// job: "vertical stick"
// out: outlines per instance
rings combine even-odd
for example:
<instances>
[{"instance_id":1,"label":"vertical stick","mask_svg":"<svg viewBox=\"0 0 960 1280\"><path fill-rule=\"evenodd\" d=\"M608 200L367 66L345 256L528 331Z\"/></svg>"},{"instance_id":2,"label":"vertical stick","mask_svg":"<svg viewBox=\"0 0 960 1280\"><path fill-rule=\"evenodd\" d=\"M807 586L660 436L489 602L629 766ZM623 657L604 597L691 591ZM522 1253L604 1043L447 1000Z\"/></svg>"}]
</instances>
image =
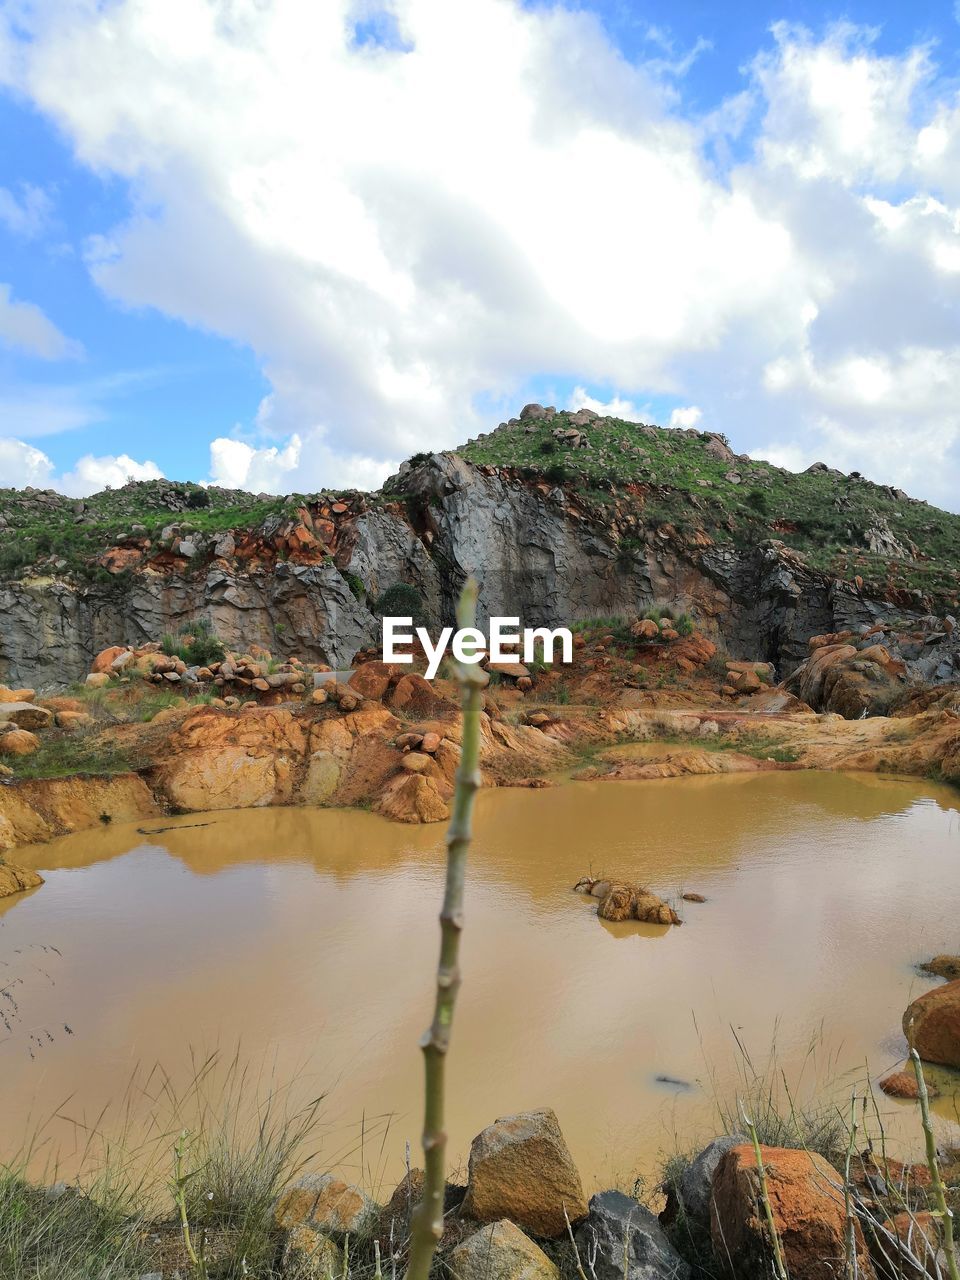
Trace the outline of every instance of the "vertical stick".
<instances>
[{"instance_id":1,"label":"vertical stick","mask_svg":"<svg viewBox=\"0 0 960 1280\"><path fill-rule=\"evenodd\" d=\"M425 1074L425 1107L423 1141L425 1175L422 1200L413 1214L410 1259L405 1280L427 1280L435 1250L442 1236L445 1177L445 1060L449 1045L456 998L460 983L459 950L463 921L463 901L467 856L472 834L472 814L475 795L480 784L479 757L482 691L487 679L478 666L457 665L463 714L461 756L457 772L452 814L448 829L445 893L440 917L441 941L433 1021L421 1041ZM477 585L471 577L464 586L456 615L460 629L475 626Z\"/></svg>"},{"instance_id":2,"label":"vertical stick","mask_svg":"<svg viewBox=\"0 0 960 1280\"><path fill-rule=\"evenodd\" d=\"M946 1199L946 1194L940 1171L929 1105L929 1098L919 1053L911 1046L910 1055L916 1077L928 1167L931 1175L933 1196L943 1231L943 1248L949 1276L953 1280L960 1280L960 1266L958 1262L956 1242L954 1236L954 1217Z\"/></svg>"}]
</instances>

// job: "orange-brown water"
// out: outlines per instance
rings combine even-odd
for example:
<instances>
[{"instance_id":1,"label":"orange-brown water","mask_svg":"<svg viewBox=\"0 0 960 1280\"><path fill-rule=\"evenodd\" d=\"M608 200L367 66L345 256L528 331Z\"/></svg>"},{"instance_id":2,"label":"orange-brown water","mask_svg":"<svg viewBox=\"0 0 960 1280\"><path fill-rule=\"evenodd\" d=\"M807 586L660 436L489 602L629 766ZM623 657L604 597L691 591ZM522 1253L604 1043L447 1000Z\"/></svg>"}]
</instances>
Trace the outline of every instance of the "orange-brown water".
<instances>
[{"instance_id":1,"label":"orange-brown water","mask_svg":"<svg viewBox=\"0 0 960 1280\"><path fill-rule=\"evenodd\" d=\"M817 1034L819 1069L882 1071L902 1060L901 1011L930 984L913 966L936 952L960 950L960 796L936 785L856 775L776 773L633 783L575 783L546 790L500 790L481 793L470 865L462 990L449 1066L451 1155L465 1159L471 1136L500 1114L545 1104L554 1107L589 1186L652 1171L661 1150L711 1135L716 1090L735 1092L735 1034L761 1060L776 1035L779 1059L794 1078ZM176 1078L189 1074L188 1049L235 1048L253 1064L268 1059L303 1098L324 1090L329 1162L347 1158L361 1124L376 1130L374 1117L393 1116L380 1158L386 1182L401 1168L405 1140L418 1145L421 1078L418 1038L429 1018L444 854L442 827L408 828L355 811L268 809L151 821L144 836L134 826L104 827L16 854L47 877L44 888L0 903L0 956L23 981L16 989L21 1015L0 1045L0 1107L4 1145L18 1142L25 1125L55 1112L90 1118L122 1095L133 1070L159 1061ZM606 926L569 887L589 869L636 879L669 897L691 889L707 895L707 904L683 904L684 927ZM893 1135L916 1132L912 1114L880 1096ZM941 1125L956 1113L956 1101L947 1096L938 1103ZM67 1142L70 1129L55 1122L47 1131Z\"/></svg>"}]
</instances>

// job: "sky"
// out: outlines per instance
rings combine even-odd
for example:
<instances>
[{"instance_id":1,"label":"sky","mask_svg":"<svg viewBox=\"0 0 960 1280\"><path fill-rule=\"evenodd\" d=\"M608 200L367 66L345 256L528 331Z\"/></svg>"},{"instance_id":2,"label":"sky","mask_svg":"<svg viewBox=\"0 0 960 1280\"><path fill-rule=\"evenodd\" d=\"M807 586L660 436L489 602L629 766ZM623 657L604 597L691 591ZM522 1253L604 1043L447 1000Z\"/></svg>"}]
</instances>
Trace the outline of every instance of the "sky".
<instances>
[{"instance_id":1,"label":"sky","mask_svg":"<svg viewBox=\"0 0 960 1280\"><path fill-rule=\"evenodd\" d=\"M76 496L159 475L270 492L376 486L414 451L452 447L535 401L726 433L736 449L796 470L820 459L960 511L960 3L773 3L598 0L577 5L517 0L0 0L0 486L51 486Z\"/></svg>"}]
</instances>

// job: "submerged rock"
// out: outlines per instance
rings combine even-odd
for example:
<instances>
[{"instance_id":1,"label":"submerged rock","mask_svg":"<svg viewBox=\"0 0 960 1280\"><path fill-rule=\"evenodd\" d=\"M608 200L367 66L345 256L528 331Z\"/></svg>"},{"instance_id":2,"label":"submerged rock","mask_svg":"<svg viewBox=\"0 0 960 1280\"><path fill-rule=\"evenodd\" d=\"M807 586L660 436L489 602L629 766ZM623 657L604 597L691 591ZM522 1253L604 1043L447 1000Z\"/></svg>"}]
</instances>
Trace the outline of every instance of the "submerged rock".
<instances>
[{"instance_id":1,"label":"submerged rock","mask_svg":"<svg viewBox=\"0 0 960 1280\"><path fill-rule=\"evenodd\" d=\"M474 1139L470 1150L467 1194L463 1204L463 1215L484 1222L494 1222L506 1217L539 1237L558 1237L566 1231L564 1211L573 1225L585 1217L588 1211L579 1174L562 1135L556 1115L550 1108L500 1118Z\"/></svg>"},{"instance_id":2,"label":"submerged rock","mask_svg":"<svg viewBox=\"0 0 960 1280\"><path fill-rule=\"evenodd\" d=\"M950 982L960 979L960 955L941 954L924 963L919 966L922 971L945 979Z\"/></svg>"}]
</instances>

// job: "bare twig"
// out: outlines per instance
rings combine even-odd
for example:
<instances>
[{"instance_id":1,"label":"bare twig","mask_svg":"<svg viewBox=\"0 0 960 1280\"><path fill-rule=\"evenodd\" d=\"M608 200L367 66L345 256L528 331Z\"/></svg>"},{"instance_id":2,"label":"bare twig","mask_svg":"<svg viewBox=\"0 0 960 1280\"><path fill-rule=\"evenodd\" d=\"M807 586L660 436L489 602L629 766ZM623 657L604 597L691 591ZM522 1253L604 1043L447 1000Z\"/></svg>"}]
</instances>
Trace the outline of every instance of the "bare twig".
<instances>
[{"instance_id":1,"label":"bare twig","mask_svg":"<svg viewBox=\"0 0 960 1280\"><path fill-rule=\"evenodd\" d=\"M950 1280L960 1280L960 1275L954 1231L953 1213L948 1204L937 1157L935 1136L932 1125L928 1093L922 1069L921 1059L915 1048L911 1047L910 1055L917 1081L920 1107L925 1140L927 1163L931 1177L931 1190L937 1207L936 1214L941 1220L943 1232L943 1250Z\"/></svg>"},{"instance_id":2,"label":"bare twig","mask_svg":"<svg viewBox=\"0 0 960 1280\"><path fill-rule=\"evenodd\" d=\"M424 1162L424 1183L422 1199L413 1217L407 1280L427 1280L433 1256L443 1233L444 1161L447 1138L444 1127L445 1091L445 1061L449 1045L457 993L460 985L459 950L463 921L463 902L467 856L472 834L472 814L475 795L480 784L479 759L481 697L486 678L477 665L461 664L456 669L461 688L463 718L461 752L447 842L448 848L444 900L440 917L441 941L433 1022L422 1040L425 1072L425 1110L423 1136ZM458 609L458 623L461 629L475 625L477 585L471 577L464 586Z\"/></svg>"}]
</instances>

